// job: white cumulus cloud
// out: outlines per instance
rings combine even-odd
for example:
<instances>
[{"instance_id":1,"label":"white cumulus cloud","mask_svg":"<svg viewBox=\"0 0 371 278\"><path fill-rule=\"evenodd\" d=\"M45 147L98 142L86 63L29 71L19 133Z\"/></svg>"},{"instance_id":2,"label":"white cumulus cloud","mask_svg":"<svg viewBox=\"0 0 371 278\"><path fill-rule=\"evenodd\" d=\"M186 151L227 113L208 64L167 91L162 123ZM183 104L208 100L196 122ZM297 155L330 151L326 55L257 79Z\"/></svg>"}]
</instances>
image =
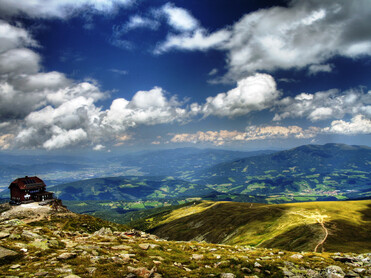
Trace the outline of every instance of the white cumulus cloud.
<instances>
[{"instance_id":1,"label":"white cumulus cloud","mask_svg":"<svg viewBox=\"0 0 371 278\"><path fill-rule=\"evenodd\" d=\"M106 148L105 147L104 145L99 144L95 146L94 145L93 150L98 151L100 151Z\"/></svg>"},{"instance_id":2,"label":"white cumulus cloud","mask_svg":"<svg viewBox=\"0 0 371 278\"><path fill-rule=\"evenodd\" d=\"M179 31L190 31L196 29L198 26L198 22L190 13L190 12L185 9L178 7L171 3L167 3L162 7L161 11L166 15L168 22L169 25L175 29Z\"/></svg>"},{"instance_id":3,"label":"white cumulus cloud","mask_svg":"<svg viewBox=\"0 0 371 278\"><path fill-rule=\"evenodd\" d=\"M247 114L252 111L259 111L271 107L275 101L279 98L280 94L276 87L276 84L272 76L265 74L255 74L239 81L237 87L225 93L221 93L213 97L208 97L205 104L198 108L202 113L206 115L226 116L231 117Z\"/></svg>"},{"instance_id":4,"label":"white cumulus cloud","mask_svg":"<svg viewBox=\"0 0 371 278\"><path fill-rule=\"evenodd\" d=\"M13 34L7 34L8 42L4 43L0 55L0 133L1 139L0 144L1 149L16 148L44 148L49 150L77 145L94 146L102 145L106 142L122 142L129 139L129 135L123 135L127 129L139 125L150 125L182 121L188 117L186 109L181 108L182 104L174 97L167 97L167 93L163 89L156 87L148 91L138 91L130 101L122 98L113 100L110 109L104 109L98 105L100 100L109 97L109 92L102 92L95 80L88 80L80 82L69 79L62 73L54 71L50 72L40 72L40 56L28 47L36 44L26 30L12 26L0 20L0 29L7 30Z\"/></svg>"},{"instance_id":5,"label":"white cumulus cloud","mask_svg":"<svg viewBox=\"0 0 371 278\"><path fill-rule=\"evenodd\" d=\"M198 28L192 32L186 32L179 34L169 34L164 42L160 43L155 50L155 54L160 54L164 52L168 51L172 49L189 50L199 50L203 51L207 50L211 48L216 48L220 47L227 42L230 37L230 33L225 30L220 30L211 34L206 30L202 28Z\"/></svg>"},{"instance_id":6,"label":"white cumulus cloud","mask_svg":"<svg viewBox=\"0 0 371 278\"><path fill-rule=\"evenodd\" d=\"M87 134L84 130L80 128L78 129L64 130L56 126L52 128L52 134L53 134L51 138L44 142L43 147L48 150L53 149L57 149L76 144L86 139L87 138Z\"/></svg>"},{"instance_id":7,"label":"white cumulus cloud","mask_svg":"<svg viewBox=\"0 0 371 278\"><path fill-rule=\"evenodd\" d=\"M323 129L324 132L327 133L343 134L347 135L364 134L371 134L371 120L362 115L355 115L349 122L342 120L331 121L331 126Z\"/></svg>"},{"instance_id":8,"label":"white cumulus cloud","mask_svg":"<svg viewBox=\"0 0 371 278\"><path fill-rule=\"evenodd\" d=\"M210 33L200 26L195 28L193 32L183 33L177 35L169 34L163 43L159 44L156 53L162 53L174 49L187 50L191 51L198 50L218 49L226 52L228 72L220 81L239 80L258 71L273 71L279 69L298 69L307 68L310 74L332 71L332 66L324 62L335 56L354 58L371 54L371 30L367 19L371 17L371 6L368 0L350 1L345 0L333 1L310 0L308 1L290 1L287 7L273 7L256 11L245 15L238 21L232 25Z\"/></svg>"},{"instance_id":9,"label":"white cumulus cloud","mask_svg":"<svg viewBox=\"0 0 371 278\"><path fill-rule=\"evenodd\" d=\"M312 121L324 120L333 118L342 119L346 114L353 115L362 114L368 117L371 117L371 91L365 92L361 90L353 89L343 92L339 92L339 90L333 89L323 92L317 92L313 94L302 93L293 98L291 97L287 97L277 102L278 107L276 108L279 112L275 115L274 120L278 121L287 118L307 118Z\"/></svg>"}]
</instances>

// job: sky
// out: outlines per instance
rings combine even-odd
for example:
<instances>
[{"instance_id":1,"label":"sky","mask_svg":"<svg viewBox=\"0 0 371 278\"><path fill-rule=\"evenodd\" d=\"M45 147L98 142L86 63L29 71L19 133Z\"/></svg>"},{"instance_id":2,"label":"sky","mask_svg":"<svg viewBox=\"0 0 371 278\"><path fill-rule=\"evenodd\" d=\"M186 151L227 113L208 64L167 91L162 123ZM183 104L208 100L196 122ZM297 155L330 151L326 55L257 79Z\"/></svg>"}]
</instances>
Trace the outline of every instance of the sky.
<instances>
[{"instance_id":1,"label":"sky","mask_svg":"<svg viewBox=\"0 0 371 278\"><path fill-rule=\"evenodd\" d=\"M118 152L124 150L171 148L190 146L248 150L265 149L283 149L305 144L322 144L332 142L363 145L370 145L371 121L371 4L369 0L324 1L320 0L297 1L191 0L40 0L26 1L0 0L0 150L10 152L28 151L95 152Z\"/></svg>"}]
</instances>

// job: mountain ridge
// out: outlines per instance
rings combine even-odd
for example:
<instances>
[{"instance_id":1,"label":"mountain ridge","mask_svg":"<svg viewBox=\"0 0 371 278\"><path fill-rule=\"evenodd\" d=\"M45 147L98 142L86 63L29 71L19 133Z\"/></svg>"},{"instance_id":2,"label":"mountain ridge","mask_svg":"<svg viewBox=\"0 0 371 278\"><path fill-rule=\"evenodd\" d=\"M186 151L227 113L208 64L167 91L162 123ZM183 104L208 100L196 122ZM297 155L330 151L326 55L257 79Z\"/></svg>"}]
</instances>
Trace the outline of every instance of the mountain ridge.
<instances>
[{"instance_id":1,"label":"mountain ridge","mask_svg":"<svg viewBox=\"0 0 371 278\"><path fill-rule=\"evenodd\" d=\"M368 253L371 249L371 242L369 236L371 232L371 200L361 201L313 202L272 205L251 203L221 202L211 202L205 201L193 204L158 214L150 215L139 221L134 221L131 225L170 240L201 241L223 244L251 245L256 247L277 248L292 251L313 251L321 241L320 248L331 252L363 250ZM324 230L328 230L329 234L324 241Z\"/></svg>"}]
</instances>

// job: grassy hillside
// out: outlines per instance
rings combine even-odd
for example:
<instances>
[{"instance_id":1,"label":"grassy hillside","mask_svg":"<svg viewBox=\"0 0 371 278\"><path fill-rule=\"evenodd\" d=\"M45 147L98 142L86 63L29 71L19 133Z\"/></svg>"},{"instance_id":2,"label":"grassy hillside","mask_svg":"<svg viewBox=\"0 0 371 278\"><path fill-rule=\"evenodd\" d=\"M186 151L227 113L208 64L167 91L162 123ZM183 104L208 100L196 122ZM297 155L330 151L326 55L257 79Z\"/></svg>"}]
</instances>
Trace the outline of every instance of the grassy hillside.
<instances>
[{"instance_id":1,"label":"grassy hillside","mask_svg":"<svg viewBox=\"0 0 371 278\"><path fill-rule=\"evenodd\" d=\"M257 248L205 243L167 241L139 231L129 231L125 226L107 222L90 216L82 216L63 210L56 211L44 205L42 214L38 205L29 204L16 207L0 205L0 277L97 277L101 278L124 277L150 277L154 278L179 277L197 278L202 277L278 277L330 277L344 277L345 272L350 277L368 277L371 273L370 269L371 254L340 254L306 252L306 253L289 252L276 249ZM202 205L198 210L203 211ZM349 259L354 263L348 264Z\"/></svg>"},{"instance_id":2,"label":"grassy hillside","mask_svg":"<svg viewBox=\"0 0 371 278\"><path fill-rule=\"evenodd\" d=\"M219 243L249 245L264 247L271 247L297 251L314 251L316 245L317 250L351 252L371 251L371 200L364 201L314 202L310 203L296 203L273 205L246 203L222 202L209 202L205 201L162 213L151 215L140 221L132 222L133 226L147 230L159 236L173 240L192 240ZM317 246L326 236L325 228L329 234L323 245Z\"/></svg>"},{"instance_id":3,"label":"grassy hillside","mask_svg":"<svg viewBox=\"0 0 371 278\"><path fill-rule=\"evenodd\" d=\"M328 144L324 145L307 145L288 150L266 155L255 156L224 163L212 167L200 174L197 178L204 181L211 188L219 192L239 194L262 195L268 195L267 201L272 202L334 200L340 200L356 198L363 198L371 196L371 148L363 146L352 146L340 144Z\"/></svg>"}]
</instances>

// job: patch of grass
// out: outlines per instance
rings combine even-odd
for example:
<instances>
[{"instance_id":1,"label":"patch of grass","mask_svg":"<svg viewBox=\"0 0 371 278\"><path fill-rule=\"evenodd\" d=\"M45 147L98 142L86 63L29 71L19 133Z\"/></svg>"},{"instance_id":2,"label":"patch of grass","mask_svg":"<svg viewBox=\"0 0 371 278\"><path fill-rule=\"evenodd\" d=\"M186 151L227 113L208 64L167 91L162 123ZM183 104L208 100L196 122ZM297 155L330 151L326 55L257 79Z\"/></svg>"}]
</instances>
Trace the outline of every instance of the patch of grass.
<instances>
[{"instance_id":1,"label":"patch of grass","mask_svg":"<svg viewBox=\"0 0 371 278\"><path fill-rule=\"evenodd\" d=\"M371 200L361 201L314 202L271 205L225 202L208 202L175 210L165 216L159 221L152 222L150 231L164 238L175 240L204 240L208 242L283 248L289 250L304 250L311 251L323 237L323 230L318 223L322 221L331 228L325 248L334 251L342 251L341 246L347 246L347 251L371 250L371 239L365 236L371 234L371 221L364 218L371 206ZM356 233L352 236L359 239L353 244L348 244L338 236L333 227L337 223L339 227L343 227ZM312 197L306 197L294 196L296 200L305 201ZM348 240L352 241L351 235ZM358 229L360 233L356 236Z\"/></svg>"}]
</instances>

